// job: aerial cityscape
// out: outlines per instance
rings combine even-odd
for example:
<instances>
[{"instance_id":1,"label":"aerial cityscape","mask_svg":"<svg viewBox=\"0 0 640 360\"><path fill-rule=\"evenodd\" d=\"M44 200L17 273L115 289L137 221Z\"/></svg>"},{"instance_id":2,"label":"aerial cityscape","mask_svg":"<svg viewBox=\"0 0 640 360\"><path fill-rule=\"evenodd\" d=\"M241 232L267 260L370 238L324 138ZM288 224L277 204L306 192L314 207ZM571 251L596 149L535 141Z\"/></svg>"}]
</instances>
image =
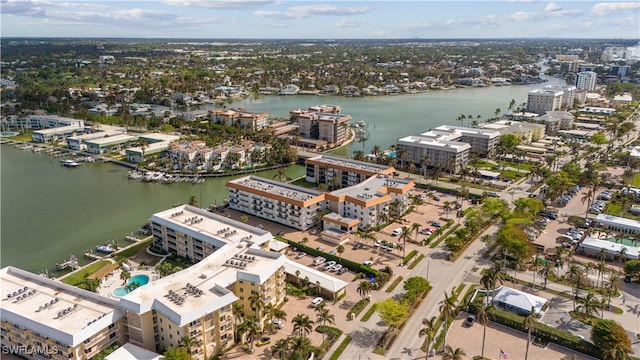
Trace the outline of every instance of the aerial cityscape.
<instances>
[{"instance_id":1,"label":"aerial cityscape","mask_svg":"<svg viewBox=\"0 0 640 360\"><path fill-rule=\"evenodd\" d=\"M389 2L225 1L72 2L7 0L1 2L0 115L0 243L0 359L301 359L525 359L640 359L640 4L634 2L442 1Z\"/></svg>"}]
</instances>

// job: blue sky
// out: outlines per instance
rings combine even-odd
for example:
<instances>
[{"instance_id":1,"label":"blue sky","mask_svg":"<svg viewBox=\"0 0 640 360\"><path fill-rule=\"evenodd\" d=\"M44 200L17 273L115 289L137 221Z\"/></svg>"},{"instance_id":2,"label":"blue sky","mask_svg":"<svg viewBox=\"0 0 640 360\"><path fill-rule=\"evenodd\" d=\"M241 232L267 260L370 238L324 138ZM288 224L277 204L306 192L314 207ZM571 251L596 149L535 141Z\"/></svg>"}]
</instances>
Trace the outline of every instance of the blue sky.
<instances>
[{"instance_id":1,"label":"blue sky","mask_svg":"<svg viewBox=\"0 0 640 360\"><path fill-rule=\"evenodd\" d=\"M13 0L0 0L1 36L6 37L24 36L33 37L141 37L145 38L260 39L278 38L301 39L325 39L472 38L609 38L638 39L640 35L640 2L602 1L541 1L531 0L485 1L340 1L200 0L99 1Z\"/></svg>"}]
</instances>

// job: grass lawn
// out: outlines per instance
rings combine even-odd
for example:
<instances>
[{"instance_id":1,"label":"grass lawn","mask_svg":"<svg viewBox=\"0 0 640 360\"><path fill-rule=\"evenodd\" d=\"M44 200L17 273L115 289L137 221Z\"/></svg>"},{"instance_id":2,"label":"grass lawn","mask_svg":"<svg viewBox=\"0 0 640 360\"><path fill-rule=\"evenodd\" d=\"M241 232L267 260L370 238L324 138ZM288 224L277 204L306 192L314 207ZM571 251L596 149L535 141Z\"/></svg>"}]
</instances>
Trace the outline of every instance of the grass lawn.
<instances>
[{"instance_id":1,"label":"grass lawn","mask_svg":"<svg viewBox=\"0 0 640 360\"><path fill-rule=\"evenodd\" d=\"M291 184L298 186L300 186L306 188L311 188L311 189L315 188L315 185L313 183L307 182L304 178L300 178L291 182Z\"/></svg>"},{"instance_id":2,"label":"grass lawn","mask_svg":"<svg viewBox=\"0 0 640 360\"><path fill-rule=\"evenodd\" d=\"M635 175L631 183L632 186L636 187L640 187L640 173L639 173Z\"/></svg>"},{"instance_id":3,"label":"grass lawn","mask_svg":"<svg viewBox=\"0 0 640 360\"><path fill-rule=\"evenodd\" d=\"M32 140L32 133L31 131L27 131L23 133L13 137L9 137L8 139L9 139L22 142L28 142Z\"/></svg>"},{"instance_id":4,"label":"grass lawn","mask_svg":"<svg viewBox=\"0 0 640 360\"><path fill-rule=\"evenodd\" d=\"M141 241L138 243L118 253L118 254L128 258L132 257L138 254L139 251L142 250L144 251L150 244L152 239L148 239L148 240Z\"/></svg>"},{"instance_id":5,"label":"grass lawn","mask_svg":"<svg viewBox=\"0 0 640 360\"><path fill-rule=\"evenodd\" d=\"M84 268L61 279L62 282L71 285L76 286L84 281L85 273L87 276L96 272L103 267L111 263L107 260L99 260L89 265Z\"/></svg>"}]
</instances>

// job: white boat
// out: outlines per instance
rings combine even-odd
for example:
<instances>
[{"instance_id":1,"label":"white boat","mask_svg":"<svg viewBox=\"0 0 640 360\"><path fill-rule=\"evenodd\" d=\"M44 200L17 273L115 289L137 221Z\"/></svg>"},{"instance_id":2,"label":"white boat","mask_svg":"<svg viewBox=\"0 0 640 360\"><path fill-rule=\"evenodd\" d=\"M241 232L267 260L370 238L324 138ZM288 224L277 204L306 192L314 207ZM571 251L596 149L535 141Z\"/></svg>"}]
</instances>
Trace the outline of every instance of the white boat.
<instances>
[{"instance_id":1,"label":"white boat","mask_svg":"<svg viewBox=\"0 0 640 360\"><path fill-rule=\"evenodd\" d=\"M67 160L61 160L62 165L66 167L76 167L80 165L80 164L72 160L65 159Z\"/></svg>"},{"instance_id":2,"label":"white boat","mask_svg":"<svg viewBox=\"0 0 640 360\"><path fill-rule=\"evenodd\" d=\"M100 245L96 246L96 251L100 253L110 254L116 251L111 245L105 244Z\"/></svg>"}]
</instances>

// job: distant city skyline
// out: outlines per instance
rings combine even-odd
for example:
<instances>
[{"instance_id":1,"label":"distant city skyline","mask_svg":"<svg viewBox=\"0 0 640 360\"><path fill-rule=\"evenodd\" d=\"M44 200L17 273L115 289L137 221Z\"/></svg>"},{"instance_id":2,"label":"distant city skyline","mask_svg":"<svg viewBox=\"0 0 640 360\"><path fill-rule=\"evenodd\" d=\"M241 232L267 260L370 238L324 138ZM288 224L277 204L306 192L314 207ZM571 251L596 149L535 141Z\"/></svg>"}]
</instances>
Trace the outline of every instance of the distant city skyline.
<instances>
[{"instance_id":1,"label":"distant city skyline","mask_svg":"<svg viewBox=\"0 0 640 360\"><path fill-rule=\"evenodd\" d=\"M220 0L83 1L29 0L0 0L1 37L58 37L236 39L438 39L490 38L497 39L521 38L636 39L640 37L640 2L608 1L547 1L525 0L495 1L285 1L275 0Z\"/></svg>"}]
</instances>

